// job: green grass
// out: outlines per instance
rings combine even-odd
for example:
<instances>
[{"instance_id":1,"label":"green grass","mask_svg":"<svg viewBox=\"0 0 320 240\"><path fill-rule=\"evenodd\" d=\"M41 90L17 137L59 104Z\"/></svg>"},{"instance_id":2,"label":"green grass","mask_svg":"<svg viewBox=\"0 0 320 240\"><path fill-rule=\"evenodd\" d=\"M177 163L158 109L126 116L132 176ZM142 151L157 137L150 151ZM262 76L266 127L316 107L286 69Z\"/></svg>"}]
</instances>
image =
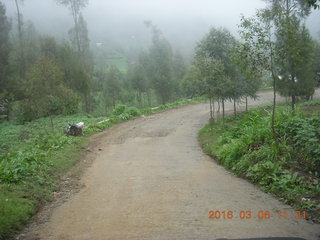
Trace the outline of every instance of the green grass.
<instances>
[{"instance_id":1,"label":"green grass","mask_svg":"<svg viewBox=\"0 0 320 240\"><path fill-rule=\"evenodd\" d=\"M226 117L224 124L221 120L206 126L199 132L199 140L203 148L205 153L211 156L220 164L238 176L245 178L261 187L265 191L274 194L298 209L309 211L313 219L319 221L320 199L320 120L319 115L320 105L317 101L302 104L297 107L295 114L292 114L290 106L285 105L277 107L276 119L276 130L279 142L277 145L272 137L271 126L271 111L270 107L262 107L252 110L245 114L239 114L237 118L231 117Z\"/></svg>"},{"instance_id":2,"label":"green grass","mask_svg":"<svg viewBox=\"0 0 320 240\"><path fill-rule=\"evenodd\" d=\"M200 97L192 100L186 99L154 108L139 109L122 105L117 105L109 117L93 117L81 114L68 116L56 116L52 118L53 122L53 129L50 118L42 118L22 125L12 121L0 123L0 235L0 239L9 239L13 237L15 233L22 229L29 220L38 210L42 206L51 201L53 191L58 191L59 187L59 179L67 173L82 157L90 136L95 133L102 131L115 124L144 115L150 114L185 105L205 101L206 97ZM68 137L64 135L63 131L68 122L74 123L84 121L86 127L83 131L83 137Z\"/></svg>"},{"instance_id":3,"label":"green grass","mask_svg":"<svg viewBox=\"0 0 320 240\"><path fill-rule=\"evenodd\" d=\"M0 193L0 239L6 239L7 236L15 233L15 231L19 230L29 218L35 211L35 201L27 199L25 197L24 191L20 191L19 189L13 189L5 186L1 186Z\"/></svg>"}]
</instances>

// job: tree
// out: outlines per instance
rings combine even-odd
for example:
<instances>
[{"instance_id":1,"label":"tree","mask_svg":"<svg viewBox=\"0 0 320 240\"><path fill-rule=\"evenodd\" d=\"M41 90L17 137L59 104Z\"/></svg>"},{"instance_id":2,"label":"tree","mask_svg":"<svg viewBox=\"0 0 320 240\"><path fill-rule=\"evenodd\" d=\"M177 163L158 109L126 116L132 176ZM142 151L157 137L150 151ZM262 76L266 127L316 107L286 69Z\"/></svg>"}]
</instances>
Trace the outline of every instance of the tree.
<instances>
[{"instance_id":1,"label":"tree","mask_svg":"<svg viewBox=\"0 0 320 240\"><path fill-rule=\"evenodd\" d=\"M320 0L306 0L306 1L308 5L313 7L315 9L320 8Z\"/></svg>"},{"instance_id":2,"label":"tree","mask_svg":"<svg viewBox=\"0 0 320 240\"><path fill-rule=\"evenodd\" d=\"M11 92L11 88L9 80L9 57L10 49L9 34L11 27L11 25L6 15L6 10L4 5L0 2L0 30L1 28L0 34L0 118L2 117L1 116L8 117L9 112L9 108L8 104L9 102L8 98L10 98Z\"/></svg>"},{"instance_id":3,"label":"tree","mask_svg":"<svg viewBox=\"0 0 320 240\"><path fill-rule=\"evenodd\" d=\"M45 116L50 116L58 114L71 114L77 111L78 102L77 98L70 89L67 88L63 83L63 73L55 63L50 58L42 57L31 67L27 74L24 86L26 94L26 99L24 100L22 106L23 108L22 121L28 121Z\"/></svg>"},{"instance_id":4,"label":"tree","mask_svg":"<svg viewBox=\"0 0 320 240\"><path fill-rule=\"evenodd\" d=\"M152 33L153 35L152 40L152 44L149 50L149 54L148 58L149 60L147 68L148 72L148 76L151 80L153 88L155 89L159 97L162 104L164 104L169 101L172 95L173 91L173 83L172 60L172 56L173 56L171 47L170 43L166 40L156 26L146 23L147 27L151 27Z\"/></svg>"},{"instance_id":5,"label":"tree","mask_svg":"<svg viewBox=\"0 0 320 240\"><path fill-rule=\"evenodd\" d=\"M227 29L221 29L211 28L209 32L200 42L196 47L195 64L199 69L202 77L207 84L208 94L213 100L213 96L215 96L216 100L222 103L223 117L224 119L224 102L229 99L235 100L239 97L236 91L235 85L237 82L237 74L236 69L232 61L232 54L236 45L236 40Z\"/></svg>"},{"instance_id":6,"label":"tree","mask_svg":"<svg viewBox=\"0 0 320 240\"><path fill-rule=\"evenodd\" d=\"M256 60L255 58L251 58L252 56L248 50L252 46L247 46L248 42L238 42L236 49L233 53L232 59L236 67L238 73L239 81L238 80L239 85L238 90L241 90L240 95L244 96L246 105L246 111L248 111L248 97L255 98L257 97L256 93L258 91L262 81L263 70Z\"/></svg>"},{"instance_id":7,"label":"tree","mask_svg":"<svg viewBox=\"0 0 320 240\"><path fill-rule=\"evenodd\" d=\"M317 88L318 87L320 87L320 64L319 66L320 58L320 42L314 40L313 43L313 51L314 55L313 60L313 73Z\"/></svg>"},{"instance_id":8,"label":"tree","mask_svg":"<svg viewBox=\"0 0 320 240\"><path fill-rule=\"evenodd\" d=\"M174 89L175 95L179 96L181 95L180 88L181 82L183 79L186 73L187 69L186 64L182 55L181 55L177 50L173 56L172 65L173 75L173 79Z\"/></svg>"},{"instance_id":9,"label":"tree","mask_svg":"<svg viewBox=\"0 0 320 240\"><path fill-rule=\"evenodd\" d=\"M108 69L108 70L105 76L106 81L105 82L103 90L104 96L106 102L106 106L109 106L111 101L111 105L114 107L116 106L117 102L120 98L121 96L122 82L123 78L122 74L116 67L112 66Z\"/></svg>"},{"instance_id":10,"label":"tree","mask_svg":"<svg viewBox=\"0 0 320 240\"><path fill-rule=\"evenodd\" d=\"M205 86L205 84L202 80L201 74L199 68L194 64L193 64L188 68L187 72L181 82L181 86L182 90L184 93L184 95L190 98L203 95L207 93Z\"/></svg>"},{"instance_id":11,"label":"tree","mask_svg":"<svg viewBox=\"0 0 320 240\"><path fill-rule=\"evenodd\" d=\"M34 62L39 58L40 54L40 44L39 39L40 37L36 30L34 25L31 21L27 21L24 26L23 30L24 42L24 53L26 72Z\"/></svg>"},{"instance_id":12,"label":"tree","mask_svg":"<svg viewBox=\"0 0 320 240\"><path fill-rule=\"evenodd\" d=\"M10 76L8 82L11 86L11 92L15 101L22 100L25 98L25 92L22 86L22 83L25 78L26 74L28 70L34 63L40 55L39 41L39 37L32 23L29 21L24 23L22 27L23 45L23 49L21 49L19 34L15 34L15 31L11 36L10 43L11 45L9 61L10 71ZM23 58L22 60L21 51L23 51Z\"/></svg>"},{"instance_id":13,"label":"tree","mask_svg":"<svg viewBox=\"0 0 320 240\"><path fill-rule=\"evenodd\" d=\"M17 20L18 20L17 24L18 30L19 48L18 47L19 53L19 57L20 55L19 61L20 59L19 68L19 73L21 78L23 78L25 76L26 70L26 65L25 67L26 62L24 54L24 45L23 26L23 18L21 12L20 14L19 0L14 0L16 1L15 2L17 13ZM20 0L23 3L24 1L25 0Z\"/></svg>"},{"instance_id":14,"label":"tree","mask_svg":"<svg viewBox=\"0 0 320 240\"><path fill-rule=\"evenodd\" d=\"M268 8L264 10L266 18L274 27L276 42L275 48L276 54L275 62L278 68L280 77L277 82L280 94L287 96L291 96L292 111L294 109L296 101L296 96L309 96L313 94L315 84L312 76L310 76L311 71L312 46L311 39L307 29L301 21L310 14L310 7L305 0L268 0L269 4Z\"/></svg>"},{"instance_id":15,"label":"tree","mask_svg":"<svg viewBox=\"0 0 320 240\"><path fill-rule=\"evenodd\" d=\"M273 86L273 102L271 122L272 135L276 143L278 143L278 140L275 129L275 121L276 99L276 82L278 79L278 75L276 70L275 61L275 44L273 41L274 37L272 33L272 26L269 20L269 15L264 11L256 12L256 16L251 18L246 18L242 15L240 26L240 35L243 42L241 46L242 50L240 51L243 56L245 61L250 64L245 71L255 73L264 70L269 72L272 78Z\"/></svg>"},{"instance_id":16,"label":"tree","mask_svg":"<svg viewBox=\"0 0 320 240\"><path fill-rule=\"evenodd\" d=\"M64 74L64 81L67 86L74 91L78 93L81 97L83 102L84 110L88 113L92 108L93 100L90 94L92 87L91 81L91 77L83 66L82 59L79 59L78 55L74 52L69 43L66 42L57 46L57 59L56 61L59 65Z\"/></svg>"},{"instance_id":17,"label":"tree","mask_svg":"<svg viewBox=\"0 0 320 240\"><path fill-rule=\"evenodd\" d=\"M40 55L43 56L47 57L55 61L58 61L58 45L54 37L48 36L42 36L44 37L40 37Z\"/></svg>"},{"instance_id":18,"label":"tree","mask_svg":"<svg viewBox=\"0 0 320 240\"><path fill-rule=\"evenodd\" d=\"M83 64L84 68L88 71L92 71L93 61L92 55L90 51L90 41L89 39L87 26L86 22L83 17L81 13L77 22L77 25L70 29L69 34L70 40L74 50L76 51Z\"/></svg>"},{"instance_id":19,"label":"tree","mask_svg":"<svg viewBox=\"0 0 320 240\"><path fill-rule=\"evenodd\" d=\"M6 15L6 10L4 5L0 2L0 30L1 28L0 35L0 77L1 75L0 82L0 94L5 93L3 92L7 90L7 83L9 71L9 63L8 59L9 59L10 46L9 37L9 33L11 28L11 24L10 24Z\"/></svg>"},{"instance_id":20,"label":"tree","mask_svg":"<svg viewBox=\"0 0 320 240\"><path fill-rule=\"evenodd\" d=\"M56 0L58 3L64 5L68 7L71 12L74 22L74 33L75 37L74 38L78 54L82 52L82 46L80 29L81 19L82 18L81 13L81 9L85 7L88 3L89 0Z\"/></svg>"},{"instance_id":21,"label":"tree","mask_svg":"<svg viewBox=\"0 0 320 240\"><path fill-rule=\"evenodd\" d=\"M282 23L277 29L277 34L276 49L278 53L277 55L276 62L279 67L279 74L281 77L277 82L277 86L278 90L281 95L291 97L292 110L294 110L296 101L296 96L302 96L300 97L308 96L308 97L313 95L316 83L312 69L313 65L312 64L313 57L312 48L312 40L306 27L300 25L299 20L294 17L291 17Z\"/></svg>"},{"instance_id":22,"label":"tree","mask_svg":"<svg viewBox=\"0 0 320 240\"><path fill-rule=\"evenodd\" d=\"M137 99L140 106L142 106L142 94L146 92L147 92L148 88L147 76L146 75L145 70L142 64L140 63L139 63L135 65L130 69L129 68L128 75L129 81L131 84L132 88L136 91L137 91Z\"/></svg>"},{"instance_id":23,"label":"tree","mask_svg":"<svg viewBox=\"0 0 320 240\"><path fill-rule=\"evenodd\" d=\"M304 18L310 14L310 6L308 3L309 0L264 0L268 5L266 9L265 9L268 13L270 18L275 21L277 21L281 19L286 18L289 16L293 16L294 15L300 18ZM313 1L315 0L311 0L309 1Z\"/></svg>"},{"instance_id":24,"label":"tree","mask_svg":"<svg viewBox=\"0 0 320 240\"><path fill-rule=\"evenodd\" d=\"M76 59L72 62L76 63L72 68L73 70L67 74L73 75L73 85L76 85L77 89L80 90L84 101L85 111L88 112L92 109L92 105L93 99L90 94L91 84L91 77L93 69L93 60L92 55L89 48L90 42L88 35L87 25L81 13L81 9L82 9L88 4L89 0L56 0L57 3L68 7L70 11L74 21L74 26L69 32L70 40L75 54L72 53L71 55L76 55Z\"/></svg>"},{"instance_id":25,"label":"tree","mask_svg":"<svg viewBox=\"0 0 320 240\"><path fill-rule=\"evenodd\" d=\"M150 59L150 54L148 51L144 51L142 50L139 55L138 58L138 64L140 64L142 66L143 70L143 74L145 78L145 83L146 91L145 91L147 96L148 106L151 107L152 103L151 104L152 89L153 85L152 81L153 77L153 71L154 67Z\"/></svg>"},{"instance_id":26,"label":"tree","mask_svg":"<svg viewBox=\"0 0 320 240\"><path fill-rule=\"evenodd\" d=\"M224 103L226 98L230 97L230 94L232 82L230 78L226 73L224 65L221 61L214 58L206 57L198 57L196 62L194 63L199 70L201 78L202 86L206 91L210 101L210 116L213 121L214 117L214 101L217 100L222 102L223 114L223 120L225 114L224 107Z\"/></svg>"}]
</instances>

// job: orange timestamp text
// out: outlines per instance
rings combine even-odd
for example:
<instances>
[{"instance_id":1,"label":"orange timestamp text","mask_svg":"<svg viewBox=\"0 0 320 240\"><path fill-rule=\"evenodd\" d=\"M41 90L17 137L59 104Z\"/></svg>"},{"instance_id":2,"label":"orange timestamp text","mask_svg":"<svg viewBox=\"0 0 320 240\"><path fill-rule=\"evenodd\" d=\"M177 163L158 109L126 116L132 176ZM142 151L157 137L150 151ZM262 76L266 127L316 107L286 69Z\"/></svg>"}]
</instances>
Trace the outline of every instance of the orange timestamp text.
<instances>
[{"instance_id":1,"label":"orange timestamp text","mask_svg":"<svg viewBox=\"0 0 320 240\"><path fill-rule=\"evenodd\" d=\"M209 219L217 220L222 219L238 219L242 220L251 219L270 219L274 218L283 219L307 219L307 212L305 211L279 211L257 210L259 211L247 210L236 211L226 210L220 211L210 210L209 213Z\"/></svg>"}]
</instances>

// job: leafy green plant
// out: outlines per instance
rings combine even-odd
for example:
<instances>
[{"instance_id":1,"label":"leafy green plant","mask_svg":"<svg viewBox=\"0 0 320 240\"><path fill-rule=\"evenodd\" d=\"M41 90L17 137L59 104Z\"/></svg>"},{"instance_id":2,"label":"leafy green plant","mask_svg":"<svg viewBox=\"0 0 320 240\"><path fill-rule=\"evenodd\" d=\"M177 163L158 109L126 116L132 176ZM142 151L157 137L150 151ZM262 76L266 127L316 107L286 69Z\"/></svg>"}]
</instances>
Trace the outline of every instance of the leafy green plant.
<instances>
[{"instance_id":1,"label":"leafy green plant","mask_svg":"<svg viewBox=\"0 0 320 240\"><path fill-rule=\"evenodd\" d=\"M124 113L126 110L127 106L122 104L117 104L113 110L112 113L112 115L116 116L120 116L119 115Z\"/></svg>"},{"instance_id":2,"label":"leafy green plant","mask_svg":"<svg viewBox=\"0 0 320 240\"><path fill-rule=\"evenodd\" d=\"M272 137L269 120L271 116L270 108L266 107L254 109L245 114L238 115L238 119L234 118L226 118L224 125L218 121L212 124L208 125L200 131L200 141L205 152L216 159L218 162L238 175L248 179L258 185L263 189L284 199L285 202L294 205L298 208L315 212L320 209L319 197L320 191L319 183L320 149L320 119L316 117L306 117L302 109L297 108L295 114L286 106L279 106L276 115L275 123L279 142L275 143ZM307 201L305 196L308 196Z\"/></svg>"}]
</instances>

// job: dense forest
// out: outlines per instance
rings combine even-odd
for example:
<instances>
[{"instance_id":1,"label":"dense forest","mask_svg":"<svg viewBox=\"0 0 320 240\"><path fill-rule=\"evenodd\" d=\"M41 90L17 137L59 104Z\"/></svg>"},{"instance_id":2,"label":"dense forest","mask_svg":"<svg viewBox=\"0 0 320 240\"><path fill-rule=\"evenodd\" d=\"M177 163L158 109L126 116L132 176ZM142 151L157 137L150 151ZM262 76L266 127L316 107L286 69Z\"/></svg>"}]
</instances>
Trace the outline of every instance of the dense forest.
<instances>
[{"instance_id":1,"label":"dense forest","mask_svg":"<svg viewBox=\"0 0 320 240\"><path fill-rule=\"evenodd\" d=\"M23 15L19 10L20 1L16 1L18 21L11 21L7 18L4 6L1 2L1 64L1 117L8 119L17 119L21 122L29 121L42 117L63 114L73 114L79 112L91 113L95 115L105 115L111 112L115 105L121 103L139 107L153 106L159 103L163 104L179 98L183 95L180 84L185 74L186 66L183 59L179 53L174 51L159 29L150 22L145 22L146 27L152 32L152 44L148 49L143 49L132 56L123 57L113 50L103 45L98 45L91 49L90 41L86 22L81 13L82 9L87 5L89 1L57 1L57 3L69 8L74 21L74 27L69 30L69 38L59 42L52 36L39 35L31 22L24 22Z\"/></svg>"},{"instance_id":2,"label":"dense forest","mask_svg":"<svg viewBox=\"0 0 320 240\"><path fill-rule=\"evenodd\" d=\"M260 86L273 82L276 90L281 94L292 98L293 108L297 97L310 97L319 81L319 67L320 49L319 42L311 38L308 30L304 24L304 20L310 13L312 3L317 8L316 2L293 1L269 1L268 8L258 12L256 16L251 18L242 18L239 28L241 39L237 39L226 29L213 27L197 45L192 65L188 64L179 52L174 50L159 28L150 21L145 21L145 25L152 33L151 45L133 53L128 56L124 56L102 44L93 47L90 41L86 21L81 12L87 6L88 1L57 0L56 2L69 9L75 25L69 31L69 39L57 40L54 36L40 35L30 21L25 22L20 7L22 2L16 0L16 19L7 19L5 6L1 2L1 79L0 102L2 119L16 119L20 122L30 121L41 117L82 112L98 115L107 115L119 103L139 107L152 106L165 103L185 97L192 97L202 95L209 95L212 101L221 102L222 108L225 100L233 100L235 104L255 95Z\"/></svg>"}]
</instances>

